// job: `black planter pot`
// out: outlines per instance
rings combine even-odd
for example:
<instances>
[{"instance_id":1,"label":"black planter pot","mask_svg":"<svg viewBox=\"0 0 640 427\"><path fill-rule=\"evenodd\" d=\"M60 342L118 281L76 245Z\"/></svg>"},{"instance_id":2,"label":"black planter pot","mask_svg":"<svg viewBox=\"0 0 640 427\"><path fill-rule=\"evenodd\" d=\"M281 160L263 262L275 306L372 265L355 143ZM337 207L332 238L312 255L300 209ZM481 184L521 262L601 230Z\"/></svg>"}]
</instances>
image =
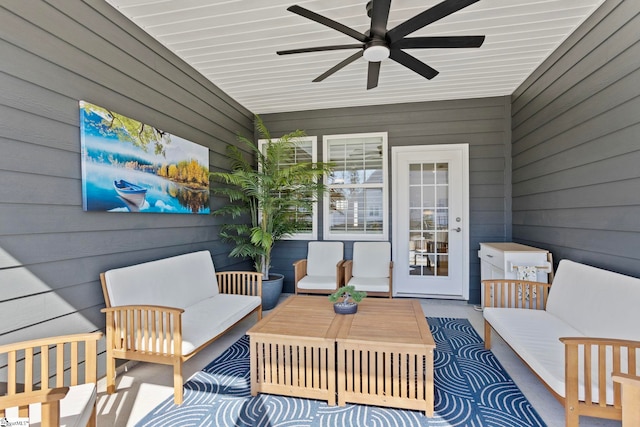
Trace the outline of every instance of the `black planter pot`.
<instances>
[{"instance_id":1,"label":"black planter pot","mask_svg":"<svg viewBox=\"0 0 640 427\"><path fill-rule=\"evenodd\" d=\"M347 303L347 304L340 302L336 303L334 303L334 309L335 313L340 314L354 314L357 312L358 304L356 303Z\"/></svg>"},{"instance_id":2,"label":"black planter pot","mask_svg":"<svg viewBox=\"0 0 640 427\"><path fill-rule=\"evenodd\" d=\"M280 296L282 292L284 275L280 274L270 273L269 280L262 280L262 310L270 310L274 308L277 304Z\"/></svg>"}]
</instances>

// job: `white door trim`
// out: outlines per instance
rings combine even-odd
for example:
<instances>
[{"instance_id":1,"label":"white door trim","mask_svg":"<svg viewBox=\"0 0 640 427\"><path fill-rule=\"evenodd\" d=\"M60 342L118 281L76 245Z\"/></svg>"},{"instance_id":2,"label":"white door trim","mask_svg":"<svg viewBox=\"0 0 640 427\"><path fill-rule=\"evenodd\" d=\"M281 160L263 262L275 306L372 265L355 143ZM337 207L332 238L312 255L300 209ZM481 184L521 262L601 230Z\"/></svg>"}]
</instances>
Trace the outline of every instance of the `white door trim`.
<instances>
[{"instance_id":1,"label":"white door trim","mask_svg":"<svg viewBox=\"0 0 640 427\"><path fill-rule=\"evenodd\" d=\"M469 246L470 231L469 228L469 146L466 142L461 144L444 144L397 147L392 147L391 151L392 159L392 194L392 252L393 260L400 260L399 250L404 249L398 242L400 234L407 230L398 230L397 221L399 217L399 209L398 202L399 192L397 175L398 177L398 155L404 153L416 152L425 153L432 151L439 151L448 150L461 152L462 158L462 220L460 224L463 233L462 240L462 295L453 295L449 296L441 295L433 295L433 297L443 298L460 299L469 300L469 261L470 257ZM394 286L393 293L394 296L412 296L408 294L404 293L398 294L395 286L398 282L395 277L393 279ZM413 296L428 297L431 295L420 294ZM394 276L396 275L397 268L394 268Z\"/></svg>"}]
</instances>

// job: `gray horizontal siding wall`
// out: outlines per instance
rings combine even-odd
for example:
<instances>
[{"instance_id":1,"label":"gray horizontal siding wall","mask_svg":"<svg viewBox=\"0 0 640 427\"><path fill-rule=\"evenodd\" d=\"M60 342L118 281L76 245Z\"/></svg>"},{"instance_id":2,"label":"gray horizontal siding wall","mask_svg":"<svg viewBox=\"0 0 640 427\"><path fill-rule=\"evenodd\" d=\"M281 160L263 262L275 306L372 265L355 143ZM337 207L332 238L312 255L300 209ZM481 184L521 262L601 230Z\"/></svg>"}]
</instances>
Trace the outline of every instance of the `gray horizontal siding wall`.
<instances>
[{"instance_id":1,"label":"gray horizontal siding wall","mask_svg":"<svg viewBox=\"0 0 640 427\"><path fill-rule=\"evenodd\" d=\"M39 337L97 330L104 328L104 316L99 312L104 304L98 274L107 269L202 249L211 250L218 269L231 269L238 261L227 257L229 248L217 241L219 219L206 215L133 214L84 212L82 208L79 118L78 100L85 100L108 108L209 148L211 170L226 169L225 145L235 141L237 132L253 135L252 114L194 71L102 0L69 0L21 1L0 1L0 238L0 344Z\"/></svg>"},{"instance_id":2,"label":"gray horizontal siding wall","mask_svg":"<svg viewBox=\"0 0 640 427\"><path fill-rule=\"evenodd\" d=\"M394 146L428 145L462 143L468 143L470 147L470 302L478 304L480 297L479 282L480 276L477 252L481 241L508 241L511 231L510 200L510 101L508 96L478 99L387 105L268 114L262 116L273 137L298 129L318 137L319 152L321 157L323 135L374 132L388 132L389 150ZM286 275L285 290L293 292L293 273L292 262L306 256L306 241L285 241L277 244L274 249L273 270ZM345 258L350 260L352 252L352 242L345 242ZM322 237L322 218L320 218L319 236ZM391 176L390 192L393 184Z\"/></svg>"},{"instance_id":3,"label":"gray horizontal siding wall","mask_svg":"<svg viewBox=\"0 0 640 427\"><path fill-rule=\"evenodd\" d=\"M546 62L519 87L512 97L513 132L513 237L516 241L549 249L556 260L566 258L640 277L640 31L640 1L608 0L548 58Z\"/></svg>"}]
</instances>

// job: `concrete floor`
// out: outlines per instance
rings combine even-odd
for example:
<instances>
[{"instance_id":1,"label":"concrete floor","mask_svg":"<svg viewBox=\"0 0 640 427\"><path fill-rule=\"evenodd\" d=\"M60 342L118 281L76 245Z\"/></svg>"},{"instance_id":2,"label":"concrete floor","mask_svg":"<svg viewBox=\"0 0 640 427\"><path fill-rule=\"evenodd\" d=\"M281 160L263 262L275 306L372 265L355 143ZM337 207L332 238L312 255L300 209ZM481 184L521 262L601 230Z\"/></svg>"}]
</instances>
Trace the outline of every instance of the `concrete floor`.
<instances>
[{"instance_id":1,"label":"concrete floor","mask_svg":"<svg viewBox=\"0 0 640 427\"><path fill-rule=\"evenodd\" d=\"M132 426L159 404L173 395L172 368L168 366L144 363L138 363L118 374L117 381L117 393L106 396L105 380L101 380L98 385L98 426ZM564 427L564 409L542 384L498 336L493 336L492 351L549 427ZM185 381L205 366L243 335L256 321L256 316L246 319L183 365L183 376ZM421 303L426 316L441 317L467 318L482 337L483 325L482 313L475 310L473 306L461 301L422 299ZM581 417L580 427L621 427L621 422L585 417Z\"/></svg>"}]
</instances>

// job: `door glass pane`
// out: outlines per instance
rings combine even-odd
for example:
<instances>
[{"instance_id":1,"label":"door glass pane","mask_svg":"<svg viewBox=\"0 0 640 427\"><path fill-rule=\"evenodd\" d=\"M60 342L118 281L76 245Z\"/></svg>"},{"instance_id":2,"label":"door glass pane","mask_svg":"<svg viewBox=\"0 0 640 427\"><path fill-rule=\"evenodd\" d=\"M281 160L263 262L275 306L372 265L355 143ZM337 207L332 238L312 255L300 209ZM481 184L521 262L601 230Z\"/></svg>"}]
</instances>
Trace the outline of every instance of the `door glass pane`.
<instances>
[{"instance_id":1,"label":"door glass pane","mask_svg":"<svg viewBox=\"0 0 640 427\"><path fill-rule=\"evenodd\" d=\"M409 193L410 207L422 207L422 203L421 190L419 186L411 186L409 190Z\"/></svg>"},{"instance_id":2,"label":"door glass pane","mask_svg":"<svg viewBox=\"0 0 640 427\"><path fill-rule=\"evenodd\" d=\"M424 163L410 165L410 177L409 184L410 204L409 215L410 219L409 242L409 270L411 276L448 276L448 267L449 189L449 168L447 163Z\"/></svg>"},{"instance_id":3,"label":"door glass pane","mask_svg":"<svg viewBox=\"0 0 640 427\"><path fill-rule=\"evenodd\" d=\"M420 185L421 183L421 174L422 170L420 164L411 164L409 168L409 177L410 185Z\"/></svg>"}]
</instances>

